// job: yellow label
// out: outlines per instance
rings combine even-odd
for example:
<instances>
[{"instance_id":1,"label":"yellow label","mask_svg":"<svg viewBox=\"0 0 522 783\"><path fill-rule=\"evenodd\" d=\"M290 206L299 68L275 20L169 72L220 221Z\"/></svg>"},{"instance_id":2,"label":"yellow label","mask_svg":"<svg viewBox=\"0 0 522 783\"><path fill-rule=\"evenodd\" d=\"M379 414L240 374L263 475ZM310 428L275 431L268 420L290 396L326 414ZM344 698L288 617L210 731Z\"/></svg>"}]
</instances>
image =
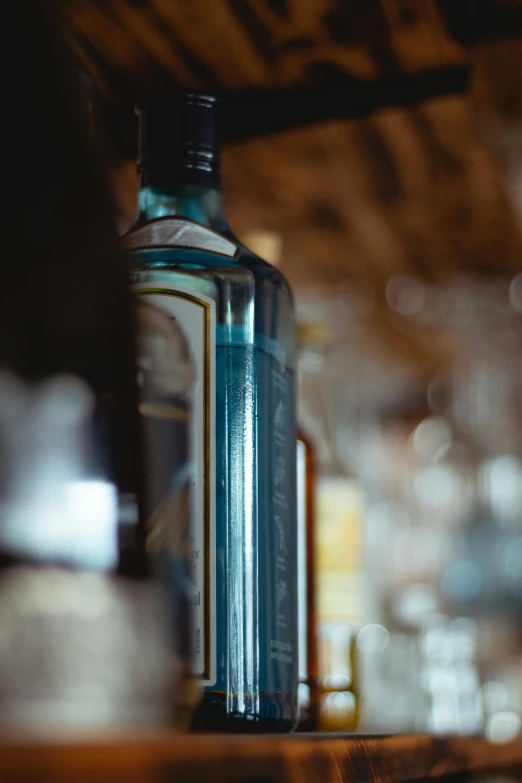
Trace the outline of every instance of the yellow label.
<instances>
[{"instance_id":1,"label":"yellow label","mask_svg":"<svg viewBox=\"0 0 522 783\"><path fill-rule=\"evenodd\" d=\"M319 480L317 499L317 566L318 618L320 622L337 621L356 622L360 620L363 614L363 581L362 525L363 505L361 489L356 481L342 476L338 477L324 477Z\"/></svg>"}]
</instances>

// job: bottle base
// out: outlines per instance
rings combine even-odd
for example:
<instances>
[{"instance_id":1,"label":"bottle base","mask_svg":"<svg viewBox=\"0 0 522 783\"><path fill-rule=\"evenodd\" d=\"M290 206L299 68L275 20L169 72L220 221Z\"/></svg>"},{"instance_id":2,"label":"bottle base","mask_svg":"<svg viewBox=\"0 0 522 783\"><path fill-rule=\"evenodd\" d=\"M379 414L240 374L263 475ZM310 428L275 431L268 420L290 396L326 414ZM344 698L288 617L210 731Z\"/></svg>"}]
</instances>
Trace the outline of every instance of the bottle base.
<instances>
[{"instance_id":1,"label":"bottle base","mask_svg":"<svg viewBox=\"0 0 522 783\"><path fill-rule=\"evenodd\" d=\"M259 714L250 714L239 712L226 712L226 694L209 692L204 694L199 706L192 720L191 730L195 732L216 733L241 733L250 734L273 733L289 733L295 729L297 721L293 707L294 699L289 695L261 695L259 701Z\"/></svg>"}]
</instances>

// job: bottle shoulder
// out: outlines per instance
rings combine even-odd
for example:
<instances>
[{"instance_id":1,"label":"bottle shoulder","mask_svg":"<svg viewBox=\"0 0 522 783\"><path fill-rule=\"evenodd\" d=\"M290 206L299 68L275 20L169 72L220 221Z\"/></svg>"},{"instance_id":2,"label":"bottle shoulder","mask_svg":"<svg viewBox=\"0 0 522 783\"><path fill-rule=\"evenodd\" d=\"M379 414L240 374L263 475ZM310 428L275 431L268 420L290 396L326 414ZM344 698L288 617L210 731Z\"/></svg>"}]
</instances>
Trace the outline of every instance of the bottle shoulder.
<instances>
[{"instance_id":1,"label":"bottle shoulder","mask_svg":"<svg viewBox=\"0 0 522 783\"><path fill-rule=\"evenodd\" d=\"M255 254L242 244L240 244L240 254L239 261L245 266L252 269L254 276L258 279L261 284L275 286L281 289L287 295L291 302L293 302L292 292L289 283L281 271Z\"/></svg>"},{"instance_id":2,"label":"bottle shoulder","mask_svg":"<svg viewBox=\"0 0 522 783\"><path fill-rule=\"evenodd\" d=\"M280 298L286 299L289 307L293 310L293 300L290 287L284 275L277 269L245 247L231 232L219 233L188 218L157 218L147 223L136 222L122 239L123 248L128 251L131 270L143 273L180 272L186 274L236 279L251 275L257 291L269 296L276 289Z\"/></svg>"},{"instance_id":3,"label":"bottle shoulder","mask_svg":"<svg viewBox=\"0 0 522 783\"><path fill-rule=\"evenodd\" d=\"M207 226L188 218L176 216L163 216L144 222L138 220L122 238L122 249L139 256L142 261L147 261L153 264L179 260L186 254L189 260L197 259L204 266L234 266L240 254L239 244L232 239Z\"/></svg>"},{"instance_id":4,"label":"bottle shoulder","mask_svg":"<svg viewBox=\"0 0 522 783\"><path fill-rule=\"evenodd\" d=\"M281 272L244 247L230 234L219 234L184 218L154 221L153 227L146 226L135 233L133 229L124 239L123 246L128 252L130 283L189 290L216 301L217 329L223 331L226 341L253 342L266 352L275 355L284 351L285 356L293 357L295 350L294 308L290 287ZM221 242L225 243L226 254L213 251Z\"/></svg>"}]
</instances>

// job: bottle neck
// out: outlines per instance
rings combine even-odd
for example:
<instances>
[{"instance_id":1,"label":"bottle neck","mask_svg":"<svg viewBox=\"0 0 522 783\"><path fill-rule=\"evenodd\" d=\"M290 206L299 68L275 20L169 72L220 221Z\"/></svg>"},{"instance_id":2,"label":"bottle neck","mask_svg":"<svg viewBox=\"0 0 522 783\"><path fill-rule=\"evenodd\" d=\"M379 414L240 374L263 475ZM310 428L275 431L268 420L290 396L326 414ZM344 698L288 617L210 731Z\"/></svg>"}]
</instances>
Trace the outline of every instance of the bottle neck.
<instances>
[{"instance_id":1,"label":"bottle neck","mask_svg":"<svg viewBox=\"0 0 522 783\"><path fill-rule=\"evenodd\" d=\"M169 186L145 186L140 189L138 200L138 216L136 224L141 225L155 219L165 217L183 217L191 219L221 233L230 234L230 230L223 211L221 194L218 189L202 185L184 184Z\"/></svg>"}]
</instances>

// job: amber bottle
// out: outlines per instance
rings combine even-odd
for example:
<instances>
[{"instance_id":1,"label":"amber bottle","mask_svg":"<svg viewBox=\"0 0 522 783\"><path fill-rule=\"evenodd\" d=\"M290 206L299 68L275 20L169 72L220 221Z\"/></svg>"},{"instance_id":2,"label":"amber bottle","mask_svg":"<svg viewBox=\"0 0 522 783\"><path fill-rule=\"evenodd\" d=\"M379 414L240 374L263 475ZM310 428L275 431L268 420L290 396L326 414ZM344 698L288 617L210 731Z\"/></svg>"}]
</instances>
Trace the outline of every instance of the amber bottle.
<instances>
[{"instance_id":1,"label":"amber bottle","mask_svg":"<svg viewBox=\"0 0 522 783\"><path fill-rule=\"evenodd\" d=\"M298 427L297 440L297 506L298 528L298 564L299 672L298 699L299 731L315 731L318 726L319 703L318 682L318 655L317 648L315 566L315 458L313 444L302 429Z\"/></svg>"}]
</instances>

